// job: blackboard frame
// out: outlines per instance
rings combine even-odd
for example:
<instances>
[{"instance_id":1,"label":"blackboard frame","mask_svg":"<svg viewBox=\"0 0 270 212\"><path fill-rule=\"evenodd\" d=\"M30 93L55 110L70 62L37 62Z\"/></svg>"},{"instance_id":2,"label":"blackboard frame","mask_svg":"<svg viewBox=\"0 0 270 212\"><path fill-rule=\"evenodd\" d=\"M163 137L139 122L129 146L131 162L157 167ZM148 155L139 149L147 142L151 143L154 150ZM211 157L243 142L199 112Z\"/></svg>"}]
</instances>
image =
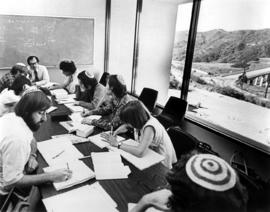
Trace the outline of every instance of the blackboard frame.
<instances>
[{"instance_id":1,"label":"blackboard frame","mask_svg":"<svg viewBox=\"0 0 270 212\"><path fill-rule=\"evenodd\" d=\"M50 67L58 67L60 61L64 59L71 59L78 65L92 65L94 62L94 35L95 19L86 17L64 17L19 15L4 15L0 14L0 69L9 68L18 62L26 63L27 56L34 55L39 56L40 64Z\"/></svg>"}]
</instances>

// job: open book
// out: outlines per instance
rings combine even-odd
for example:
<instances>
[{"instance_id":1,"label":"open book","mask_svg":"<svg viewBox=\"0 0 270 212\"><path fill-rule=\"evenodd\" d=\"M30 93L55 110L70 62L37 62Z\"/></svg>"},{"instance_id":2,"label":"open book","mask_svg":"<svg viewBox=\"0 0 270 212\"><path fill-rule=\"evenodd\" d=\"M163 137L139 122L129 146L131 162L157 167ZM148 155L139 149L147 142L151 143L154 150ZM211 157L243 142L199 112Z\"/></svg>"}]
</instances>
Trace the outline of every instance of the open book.
<instances>
[{"instance_id":1,"label":"open book","mask_svg":"<svg viewBox=\"0 0 270 212\"><path fill-rule=\"evenodd\" d=\"M80 136L81 137L87 137L93 133L94 131L94 126L85 124L83 124L76 122L70 121L67 121L63 122L59 122L59 124L63 126L68 132L69 133L76 131L76 135Z\"/></svg>"},{"instance_id":2,"label":"open book","mask_svg":"<svg viewBox=\"0 0 270 212\"><path fill-rule=\"evenodd\" d=\"M53 184L55 188L57 191L63 189L79 184L95 177L95 176L94 172L81 161L77 160L78 161L74 160L76 161L68 162L67 161L66 166L62 164L63 165L48 166L50 167L43 168L44 172L48 172L57 170L58 169L68 168L69 169L72 171L72 175L71 178L66 181L60 182L54 182Z\"/></svg>"}]
</instances>

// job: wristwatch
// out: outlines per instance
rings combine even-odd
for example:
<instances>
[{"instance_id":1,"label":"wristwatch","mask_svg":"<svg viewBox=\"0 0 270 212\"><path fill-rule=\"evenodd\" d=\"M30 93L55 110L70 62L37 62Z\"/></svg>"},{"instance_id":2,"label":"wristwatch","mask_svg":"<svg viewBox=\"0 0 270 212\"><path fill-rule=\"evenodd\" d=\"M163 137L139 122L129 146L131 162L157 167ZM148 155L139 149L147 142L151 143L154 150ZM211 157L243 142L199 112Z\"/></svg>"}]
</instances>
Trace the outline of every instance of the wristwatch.
<instances>
[{"instance_id":1,"label":"wristwatch","mask_svg":"<svg viewBox=\"0 0 270 212\"><path fill-rule=\"evenodd\" d=\"M119 142L117 146L118 149L120 149L120 147L122 144L122 142Z\"/></svg>"}]
</instances>

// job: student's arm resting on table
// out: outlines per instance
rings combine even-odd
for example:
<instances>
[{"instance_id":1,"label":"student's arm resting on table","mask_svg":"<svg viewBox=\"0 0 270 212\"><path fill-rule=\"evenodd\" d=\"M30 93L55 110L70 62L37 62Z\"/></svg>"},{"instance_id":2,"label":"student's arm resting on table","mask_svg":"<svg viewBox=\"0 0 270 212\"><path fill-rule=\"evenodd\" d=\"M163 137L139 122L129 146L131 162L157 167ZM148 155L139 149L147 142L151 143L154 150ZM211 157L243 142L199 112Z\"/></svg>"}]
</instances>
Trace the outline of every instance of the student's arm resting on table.
<instances>
[{"instance_id":1,"label":"student's arm resting on table","mask_svg":"<svg viewBox=\"0 0 270 212\"><path fill-rule=\"evenodd\" d=\"M170 210L170 203L169 199L171 195L172 197L172 193L170 190L166 189L163 189L144 195L141 199L137 204L130 212L142 212L146 210L146 209L150 207L154 207L159 210L166 211Z\"/></svg>"},{"instance_id":2,"label":"student's arm resting on table","mask_svg":"<svg viewBox=\"0 0 270 212\"><path fill-rule=\"evenodd\" d=\"M24 169L27 162L28 158L25 158L26 154L26 147L25 142L12 136L7 144L3 146L2 152L3 164L3 168L2 172L3 176L3 184L6 189L8 189L14 186L22 186L34 185L45 182L60 181L66 180L70 177L72 173L68 170L64 170L54 171L54 172L35 175L24 175Z\"/></svg>"}]
</instances>

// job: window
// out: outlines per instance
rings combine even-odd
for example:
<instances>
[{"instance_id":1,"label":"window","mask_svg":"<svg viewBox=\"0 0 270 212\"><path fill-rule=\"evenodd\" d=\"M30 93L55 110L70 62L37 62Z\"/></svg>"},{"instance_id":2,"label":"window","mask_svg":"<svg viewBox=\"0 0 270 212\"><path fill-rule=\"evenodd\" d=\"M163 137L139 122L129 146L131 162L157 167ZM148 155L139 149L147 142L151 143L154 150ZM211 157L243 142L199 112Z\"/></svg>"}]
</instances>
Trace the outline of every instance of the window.
<instances>
[{"instance_id":1,"label":"window","mask_svg":"<svg viewBox=\"0 0 270 212\"><path fill-rule=\"evenodd\" d=\"M201 4L191 75L189 87L188 100L189 105L188 109L187 116L213 127L250 144L265 151L269 152L270 142L270 95L268 90L270 74L270 29L269 14L270 2L267 0L240 0L236 1L232 0L223 1L209 0L203 0ZM176 35L181 33L187 36L177 36L174 48L174 55L172 63L171 76L170 82L171 88L169 93L179 97L179 86L172 86L178 82L181 84L182 69L185 59L185 50L187 43L188 29L189 25L185 28L180 28L181 32L177 31ZM178 13L185 11L184 7L192 7L191 3L180 5ZM184 26L184 18L179 18L177 25ZM188 13L185 18L189 17Z\"/></svg>"}]
</instances>

